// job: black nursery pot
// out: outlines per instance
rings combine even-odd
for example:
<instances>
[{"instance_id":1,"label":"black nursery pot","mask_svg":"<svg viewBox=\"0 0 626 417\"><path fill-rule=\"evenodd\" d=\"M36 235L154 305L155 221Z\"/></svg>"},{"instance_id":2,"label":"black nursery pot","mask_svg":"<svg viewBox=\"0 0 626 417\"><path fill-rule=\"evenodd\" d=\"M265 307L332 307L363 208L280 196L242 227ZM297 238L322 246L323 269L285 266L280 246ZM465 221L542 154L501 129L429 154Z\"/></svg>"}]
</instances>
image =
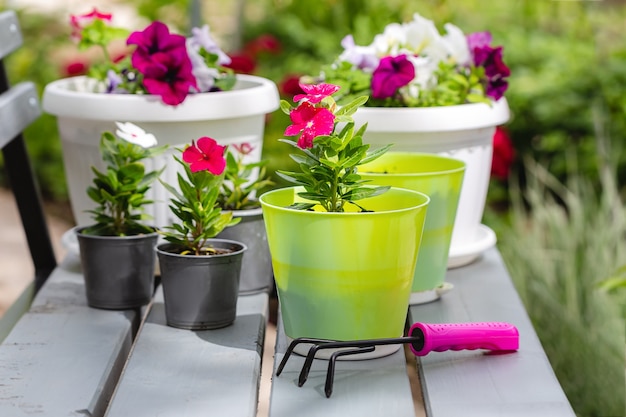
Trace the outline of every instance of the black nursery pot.
<instances>
[{"instance_id":1,"label":"black nursery pot","mask_svg":"<svg viewBox=\"0 0 626 417\"><path fill-rule=\"evenodd\" d=\"M206 256L182 255L178 253L177 246L167 243L157 245L157 253L160 267L167 325L174 327L193 330L215 329L228 326L233 323L236 317L236 309L242 261L246 245L240 242L222 239L210 239L206 245L218 249L226 249L227 253Z\"/></svg>"},{"instance_id":2,"label":"black nursery pot","mask_svg":"<svg viewBox=\"0 0 626 417\"><path fill-rule=\"evenodd\" d=\"M81 233L84 227L75 230L79 245L82 268L85 280L86 294L88 305L94 308L120 310L140 307L146 304L151 300L154 290L154 271L156 259L155 250L158 237L157 232L146 234L120 237L116 236L100 236L88 235Z\"/></svg>"}]
</instances>

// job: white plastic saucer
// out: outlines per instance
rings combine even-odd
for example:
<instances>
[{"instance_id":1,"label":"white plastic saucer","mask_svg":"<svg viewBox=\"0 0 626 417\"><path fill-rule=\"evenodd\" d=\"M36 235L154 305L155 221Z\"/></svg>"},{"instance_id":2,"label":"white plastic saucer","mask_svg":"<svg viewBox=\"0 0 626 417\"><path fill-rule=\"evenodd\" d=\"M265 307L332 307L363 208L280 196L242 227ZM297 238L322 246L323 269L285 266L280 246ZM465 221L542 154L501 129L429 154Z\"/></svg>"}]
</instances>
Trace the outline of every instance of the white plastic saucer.
<instances>
[{"instance_id":1,"label":"white plastic saucer","mask_svg":"<svg viewBox=\"0 0 626 417\"><path fill-rule=\"evenodd\" d=\"M72 228L63 233L61 238L61 242L62 246L66 249L68 253L76 256L80 256L80 253L78 241L74 231L76 228Z\"/></svg>"},{"instance_id":2,"label":"white plastic saucer","mask_svg":"<svg viewBox=\"0 0 626 417\"><path fill-rule=\"evenodd\" d=\"M448 261L448 269L464 266L471 263L475 260L486 250L494 246L497 240L495 232L490 228L481 224L478 228L476 235L476 239L468 245L460 246L452 246L450 249Z\"/></svg>"},{"instance_id":3,"label":"white plastic saucer","mask_svg":"<svg viewBox=\"0 0 626 417\"><path fill-rule=\"evenodd\" d=\"M454 286L450 283L445 282L437 288L430 290L416 292L412 292L410 296L410 304L415 305L428 303L439 299L442 295L452 290Z\"/></svg>"}]
</instances>

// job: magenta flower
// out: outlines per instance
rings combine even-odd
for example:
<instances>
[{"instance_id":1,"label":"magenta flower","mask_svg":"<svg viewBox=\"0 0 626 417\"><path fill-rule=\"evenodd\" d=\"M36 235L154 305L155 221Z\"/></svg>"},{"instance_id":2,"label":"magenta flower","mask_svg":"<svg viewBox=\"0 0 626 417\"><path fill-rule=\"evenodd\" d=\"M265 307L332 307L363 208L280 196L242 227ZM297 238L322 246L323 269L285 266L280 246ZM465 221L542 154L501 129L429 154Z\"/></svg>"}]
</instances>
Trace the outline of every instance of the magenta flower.
<instances>
[{"instance_id":1,"label":"magenta flower","mask_svg":"<svg viewBox=\"0 0 626 417\"><path fill-rule=\"evenodd\" d=\"M325 98L332 95L340 89L340 87L336 85L323 83L315 85L313 84L305 84L299 83L300 88L306 93L304 94L299 94L294 96L293 100L296 102L303 100L313 104L319 103Z\"/></svg>"},{"instance_id":2,"label":"magenta flower","mask_svg":"<svg viewBox=\"0 0 626 417\"><path fill-rule=\"evenodd\" d=\"M191 172L208 171L215 175L219 175L223 173L226 163L224 156L225 147L218 145L214 139L207 137L200 137L197 142L193 141L192 144L185 149L182 155L183 161L189 164Z\"/></svg>"},{"instance_id":3,"label":"magenta flower","mask_svg":"<svg viewBox=\"0 0 626 417\"><path fill-rule=\"evenodd\" d=\"M303 132L297 143L301 149L305 149L312 148L314 137L322 135L327 135L331 134L334 128L335 115L325 107L316 107L305 101L290 112L290 118L293 124L287 127L284 133L285 136L294 136Z\"/></svg>"},{"instance_id":4,"label":"magenta flower","mask_svg":"<svg viewBox=\"0 0 626 417\"><path fill-rule=\"evenodd\" d=\"M474 65L484 67L487 79L486 90L486 95L496 100L500 99L508 87L508 83L504 78L510 76L510 70L503 61L502 56L502 46L493 48L490 44L492 39L490 32L479 32L467 36L467 40L473 59Z\"/></svg>"},{"instance_id":5,"label":"magenta flower","mask_svg":"<svg viewBox=\"0 0 626 417\"><path fill-rule=\"evenodd\" d=\"M395 57L389 57L382 58L376 70L373 72L371 85L372 91L372 97L378 99L384 99L394 96L398 89L410 83L415 77L415 66L407 59L406 55L400 55Z\"/></svg>"},{"instance_id":6,"label":"magenta flower","mask_svg":"<svg viewBox=\"0 0 626 417\"><path fill-rule=\"evenodd\" d=\"M189 93L191 88L197 89L196 80L192 73L192 65L187 53L185 36L170 34L166 25L156 20L143 31L132 32L127 41L128 45L138 45L131 57L132 64L144 77L143 83L148 93L160 95L164 103L172 105L180 104Z\"/></svg>"}]
</instances>

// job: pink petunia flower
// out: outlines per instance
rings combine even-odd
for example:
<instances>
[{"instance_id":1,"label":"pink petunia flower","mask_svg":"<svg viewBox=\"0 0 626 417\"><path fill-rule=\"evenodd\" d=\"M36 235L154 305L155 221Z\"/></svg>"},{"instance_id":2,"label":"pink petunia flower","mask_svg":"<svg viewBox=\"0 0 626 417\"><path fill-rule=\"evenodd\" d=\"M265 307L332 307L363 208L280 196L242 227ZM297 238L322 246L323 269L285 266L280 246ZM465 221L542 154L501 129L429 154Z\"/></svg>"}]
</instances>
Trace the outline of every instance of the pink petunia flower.
<instances>
[{"instance_id":1,"label":"pink petunia flower","mask_svg":"<svg viewBox=\"0 0 626 417\"><path fill-rule=\"evenodd\" d=\"M322 107L316 107L305 101L290 112L290 118L293 124L287 127L284 133L285 136L294 136L303 132L297 143L301 149L305 149L312 148L314 137L322 135L327 135L331 134L334 128L335 115L327 109Z\"/></svg>"},{"instance_id":2,"label":"pink petunia flower","mask_svg":"<svg viewBox=\"0 0 626 417\"><path fill-rule=\"evenodd\" d=\"M164 103L171 105L176 105L181 103L189 93L191 88L197 89L197 84L192 72L192 65L186 50L186 40L184 36L174 34L170 34L169 30L165 24L155 21L143 31L133 32L127 40L127 44L137 46L131 57L132 64L144 77L143 83L148 93L161 96Z\"/></svg>"},{"instance_id":3,"label":"pink petunia flower","mask_svg":"<svg viewBox=\"0 0 626 417\"><path fill-rule=\"evenodd\" d=\"M183 151L182 157L183 161L189 164L191 172L208 171L214 175L219 175L223 173L226 166L226 162L224 155L225 146L218 145L214 139L207 137L202 137L195 141Z\"/></svg>"},{"instance_id":4,"label":"pink petunia flower","mask_svg":"<svg viewBox=\"0 0 626 417\"><path fill-rule=\"evenodd\" d=\"M410 83L415 77L415 67L407 58L405 54L394 57L389 56L382 59L374 72L373 72L371 85L372 91L372 97L378 99L385 99L394 96L398 89Z\"/></svg>"},{"instance_id":5,"label":"pink petunia flower","mask_svg":"<svg viewBox=\"0 0 626 417\"><path fill-rule=\"evenodd\" d=\"M239 144L234 144L232 145L233 147L239 154L244 155L248 155L253 152L255 148L249 143L248 142L244 142Z\"/></svg>"},{"instance_id":6,"label":"pink petunia flower","mask_svg":"<svg viewBox=\"0 0 626 417\"><path fill-rule=\"evenodd\" d=\"M81 33L83 28L91 23L95 20L102 20L108 23L112 21L112 14L106 13L101 13L94 7L92 11L88 13L80 15L70 15L70 24L72 29L71 38L75 40L80 41L81 37Z\"/></svg>"},{"instance_id":7,"label":"pink petunia flower","mask_svg":"<svg viewBox=\"0 0 626 417\"><path fill-rule=\"evenodd\" d=\"M336 85L323 83L317 84L307 84L299 83L300 88L306 93L304 94L299 94L294 96L293 100L296 102L304 100L305 101L314 104L321 102L325 98L332 95L340 89L340 87Z\"/></svg>"}]
</instances>

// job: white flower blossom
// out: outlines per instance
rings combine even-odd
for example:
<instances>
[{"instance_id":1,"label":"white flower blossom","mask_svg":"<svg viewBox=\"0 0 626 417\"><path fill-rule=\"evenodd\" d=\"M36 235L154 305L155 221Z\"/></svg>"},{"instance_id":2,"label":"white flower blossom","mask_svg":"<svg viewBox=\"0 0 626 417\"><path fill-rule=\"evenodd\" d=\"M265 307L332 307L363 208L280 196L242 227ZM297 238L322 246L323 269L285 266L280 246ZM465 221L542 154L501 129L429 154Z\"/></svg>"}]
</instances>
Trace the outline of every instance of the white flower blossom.
<instances>
[{"instance_id":1,"label":"white flower blossom","mask_svg":"<svg viewBox=\"0 0 626 417\"><path fill-rule=\"evenodd\" d=\"M401 48L403 48L406 43L406 31L402 25L397 23L391 23L386 26L383 33L376 35L370 47L374 50L375 54L380 58L387 56L396 56L400 54L399 52Z\"/></svg>"},{"instance_id":2,"label":"white flower blossom","mask_svg":"<svg viewBox=\"0 0 626 417\"><path fill-rule=\"evenodd\" d=\"M144 148L149 148L157 145L158 142L153 134L147 133L142 129L136 125L128 122L124 123L116 122L118 129L115 134L120 138L128 142L133 144L138 145Z\"/></svg>"},{"instance_id":3,"label":"white flower blossom","mask_svg":"<svg viewBox=\"0 0 626 417\"><path fill-rule=\"evenodd\" d=\"M430 86L434 77L434 74L437 68L437 63L428 57L415 56L407 56L407 58L413 65L415 69L415 78L411 81L410 85L416 86L419 90L427 88Z\"/></svg>"},{"instance_id":4,"label":"white flower blossom","mask_svg":"<svg viewBox=\"0 0 626 417\"><path fill-rule=\"evenodd\" d=\"M447 33L444 35L444 39L448 45L450 53L450 58L455 64L462 65L466 65L470 63L470 59L471 57L467 40L463 32L455 25L448 23L444 25Z\"/></svg>"}]
</instances>

